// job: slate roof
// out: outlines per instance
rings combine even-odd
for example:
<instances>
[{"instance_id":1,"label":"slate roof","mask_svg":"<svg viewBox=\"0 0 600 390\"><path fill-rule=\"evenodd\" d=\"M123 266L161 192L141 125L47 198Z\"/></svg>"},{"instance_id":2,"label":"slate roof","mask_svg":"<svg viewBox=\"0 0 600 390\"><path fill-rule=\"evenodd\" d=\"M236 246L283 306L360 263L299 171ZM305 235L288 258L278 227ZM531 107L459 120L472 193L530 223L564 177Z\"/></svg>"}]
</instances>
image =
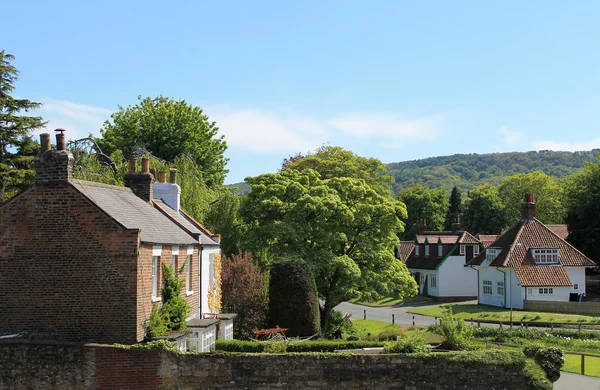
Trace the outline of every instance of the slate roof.
<instances>
[{"instance_id":1,"label":"slate roof","mask_svg":"<svg viewBox=\"0 0 600 390\"><path fill-rule=\"evenodd\" d=\"M206 229L202 230L194 223L187 218L186 219L187 214L177 212L172 208L165 203L160 199L153 199L153 203L156 208L160 211L165 214L170 218L178 225L185 230L190 234L198 236L198 242L203 245L214 245L218 246L219 244L206 234L207 230Z\"/></svg>"},{"instance_id":2,"label":"slate roof","mask_svg":"<svg viewBox=\"0 0 600 390\"><path fill-rule=\"evenodd\" d=\"M399 258L404 264L413 250L415 246L415 245L414 241L401 241L398 251Z\"/></svg>"},{"instance_id":3,"label":"slate roof","mask_svg":"<svg viewBox=\"0 0 600 390\"><path fill-rule=\"evenodd\" d=\"M455 244L442 244L442 255L438 257L438 249L437 245L430 245L430 250L428 258L424 256L424 249L421 244L420 253L418 257L415 256L415 251L413 250L406 260L405 264L408 268L417 269L436 269L445 257L455 248Z\"/></svg>"},{"instance_id":4,"label":"slate roof","mask_svg":"<svg viewBox=\"0 0 600 390\"><path fill-rule=\"evenodd\" d=\"M487 248L499 248L502 252L488 265L492 267L508 267L511 262L522 286L527 287L550 286L571 286L572 283L563 267L568 266L592 266L596 264L538 220L534 218L533 220L523 220L512 227L492 243ZM532 248L559 248L559 264L535 264L531 254ZM481 253L470 261L468 265L480 265L486 260L486 250ZM512 261L510 262L509 254L512 245Z\"/></svg>"},{"instance_id":5,"label":"slate roof","mask_svg":"<svg viewBox=\"0 0 600 390\"><path fill-rule=\"evenodd\" d=\"M159 244L192 245L199 242L193 237L154 207L137 196L128 188L86 181L74 180L70 183L88 199L121 225L128 229L140 229L141 242Z\"/></svg>"},{"instance_id":6,"label":"slate roof","mask_svg":"<svg viewBox=\"0 0 600 390\"><path fill-rule=\"evenodd\" d=\"M501 235L484 235L478 234L480 235L477 235L478 240L483 244L485 248L489 247L490 245L491 244L497 240L500 236Z\"/></svg>"}]
</instances>

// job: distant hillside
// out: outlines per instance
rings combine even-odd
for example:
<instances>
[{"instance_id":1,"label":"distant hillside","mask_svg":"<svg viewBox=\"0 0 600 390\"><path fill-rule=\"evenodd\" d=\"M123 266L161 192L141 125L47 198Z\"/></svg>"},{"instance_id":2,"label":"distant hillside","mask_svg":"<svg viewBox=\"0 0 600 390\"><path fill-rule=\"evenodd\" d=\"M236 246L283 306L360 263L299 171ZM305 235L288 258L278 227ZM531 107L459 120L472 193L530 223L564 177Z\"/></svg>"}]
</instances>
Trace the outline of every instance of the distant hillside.
<instances>
[{"instance_id":1,"label":"distant hillside","mask_svg":"<svg viewBox=\"0 0 600 390\"><path fill-rule=\"evenodd\" d=\"M469 190L480 184L488 182L497 185L506 177L520 173L527 173L540 170L553 177L558 178L566 177L583 166L586 161L594 161L600 150L596 149L591 151L569 152L545 151L515 152L486 154L459 154L393 163L388 164L388 174L394 177L395 181L393 185L394 193L415 183L423 184L431 188L451 189L455 185L464 190ZM251 189L246 182L231 184L227 187L237 188L240 194L247 194Z\"/></svg>"},{"instance_id":2,"label":"distant hillside","mask_svg":"<svg viewBox=\"0 0 600 390\"><path fill-rule=\"evenodd\" d=\"M600 149L590 151L572 152L542 151L518 152L483 154L459 154L408 161L388 164L388 173L395 178L394 191L407 187L415 183L423 184L431 188L439 188L450 189L455 185L464 190L469 190L480 184L488 182L497 186L505 177L521 173L527 173L540 170L553 177L557 178L566 177L578 169L583 167L584 163L595 159Z\"/></svg>"}]
</instances>

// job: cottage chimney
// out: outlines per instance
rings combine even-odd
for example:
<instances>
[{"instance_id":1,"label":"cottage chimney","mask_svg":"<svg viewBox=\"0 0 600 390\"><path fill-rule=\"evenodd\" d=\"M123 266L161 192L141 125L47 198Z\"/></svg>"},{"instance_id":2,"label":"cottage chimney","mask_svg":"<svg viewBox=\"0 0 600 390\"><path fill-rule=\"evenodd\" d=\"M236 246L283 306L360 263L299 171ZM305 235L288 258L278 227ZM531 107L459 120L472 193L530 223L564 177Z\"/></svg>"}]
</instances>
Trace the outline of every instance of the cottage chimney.
<instances>
[{"instance_id":1,"label":"cottage chimney","mask_svg":"<svg viewBox=\"0 0 600 390\"><path fill-rule=\"evenodd\" d=\"M55 130L60 133L56 135L57 143L57 149L52 151L50 143L50 134L44 133L40 135L41 151L34 159L34 165L36 173L36 185L55 185L61 183L66 183L72 180L73 168L74 160L72 154L66 149L64 129Z\"/></svg>"},{"instance_id":2,"label":"cottage chimney","mask_svg":"<svg viewBox=\"0 0 600 390\"><path fill-rule=\"evenodd\" d=\"M451 227L452 233L456 233L461 230L460 215L458 212L454 212L452 215L452 222Z\"/></svg>"},{"instance_id":3,"label":"cottage chimney","mask_svg":"<svg viewBox=\"0 0 600 390\"><path fill-rule=\"evenodd\" d=\"M159 171L159 182L154 184L154 197L158 199L162 199L164 203L170 207L177 212L179 212L180 206L180 200L181 190L177 182L177 170L172 168L170 172L169 182L167 182L166 177L166 171Z\"/></svg>"},{"instance_id":4,"label":"cottage chimney","mask_svg":"<svg viewBox=\"0 0 600 390\"><path fill-rule=\"evenodd\" d=\"M526 193L524 198L524 202L521 204L522 218L523 221L530 221L534 219L536 211L536 208L534 198L534 194L530 193Z\"/></svg>"},{"instance_id":5,"label":"cottage chimney","mask_svg":"<svg viewBox=\"0 0 600 390\"><path fill-rule=\"evenodd\" d=\"M153 190L154 176L149 171L149 159L145 158L142 159L142 172L136 172L137 165L137 161L135 158L131 158L129 162L129 171L125 176L125 186L131 189L134 194L146 201L149 202L153 199Z\"/></svg>"},{"instance_id":6,"label":"cottage chimney","mask_svg":"<svg viewBox=\"0 0 600 390\"><path fill-rule=\"evenodd\" d=\"M420 219L419 226L419 230L418 228L419 234L424 234L427 230L427 226L426 219Z\"/></svg>"}]
</instances>

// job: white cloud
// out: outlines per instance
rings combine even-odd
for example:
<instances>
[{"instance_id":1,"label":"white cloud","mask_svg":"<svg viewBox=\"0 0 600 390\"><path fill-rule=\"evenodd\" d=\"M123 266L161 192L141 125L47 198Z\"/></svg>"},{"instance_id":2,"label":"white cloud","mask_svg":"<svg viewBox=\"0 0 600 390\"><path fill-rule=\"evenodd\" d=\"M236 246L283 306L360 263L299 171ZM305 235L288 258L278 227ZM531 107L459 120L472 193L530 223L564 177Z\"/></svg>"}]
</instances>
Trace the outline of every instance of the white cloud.
<instances>
[{"instance_id":1,"label":"white cloud","mask_svg":"<svg viewBox=\"0 0 600 390\"><path fill-rule=\"evenodd\" d=\"M545 140L535 142L534 145L535 149L540 150L570 151L585 151L600 148L600 138L585 142L578 142L574 143L565 141Z\"/></svg>"},{"instance_id":2,"label":"white cloud","mask_svg":"<svg viewBox=\"0 0 600 390\"><path fill-rule=\"evenodd\" d=\"M87 137L91 133L95 135L99 135L99 131L104 121L110 118L112 111L107 109L90 105L75 102L55 100L50 98L42 99L43 106L37 111L48 123L45 131L49 132L57 128L63 128L68 131L65 133L68 140L78 139Z\"/></svg>"},{"instance_id":3,"label":"white cloud","mask_svg":"<svg viewBox=\"0 0 600 390\"><path fill-rule=\"evenodd\" d=\"M429 141L434 139L437 135L439 126L439 122L438 118L434 116L415 119L402 119L394 116L374 115L365 114L361 115L348 115L336 117L328 121L329 125L342 132L356 138L368 138L380 140L384 144L397 144L400 140L401 142L412 141Z\"/></svg>"},{"instance_id":4,"label":"white cloud","mask_svg":"<svg viewBox=\"0 0 600 390\"><path fill-rule=\"evenodd\" d=\"M522 133L518 131L512 130L504 126L497 131L497 134L503 138L504 143L509 144L514 144L521 140L524 137Z\"/></svg>"}]
</instances>

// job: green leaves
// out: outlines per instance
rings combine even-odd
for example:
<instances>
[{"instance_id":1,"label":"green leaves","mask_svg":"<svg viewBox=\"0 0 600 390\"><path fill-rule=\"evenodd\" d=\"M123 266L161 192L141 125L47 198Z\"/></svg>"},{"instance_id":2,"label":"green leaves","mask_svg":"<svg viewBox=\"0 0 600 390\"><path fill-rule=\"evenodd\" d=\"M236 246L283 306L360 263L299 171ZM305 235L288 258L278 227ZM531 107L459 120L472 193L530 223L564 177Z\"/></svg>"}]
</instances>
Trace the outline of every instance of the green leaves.
<instances>
[{"instance_id":1,"label":"green leaves","mask_svg":"<svg viewBox=\"0 0 600 390\"><path fill-rule=\"evenodd\" d=\"M406 229L402 237L406 240L414 239L419 229L419 223L421 219L425 219L427 223L427 230L439 231L443 229L449 204L446 195L445 191L440 189L432 190L420 184L414 184L408 188L398 192L398 199L404 203L408 211L408 216L406 220Z\"/></svg>"},{"instance_id":2,"label":"green leaves","mask_svg":"<svg viewBox=\"0 0 600 390\"><path fill-rule=\"evenodd\" d=\"M489 184L483 184L468 192L465 204L465 212L463 218L464 228L472 234L498 234L502 233L508 222L506 218L505 207L498 193L497 188Z\"/></svg>"}]
</instances>

